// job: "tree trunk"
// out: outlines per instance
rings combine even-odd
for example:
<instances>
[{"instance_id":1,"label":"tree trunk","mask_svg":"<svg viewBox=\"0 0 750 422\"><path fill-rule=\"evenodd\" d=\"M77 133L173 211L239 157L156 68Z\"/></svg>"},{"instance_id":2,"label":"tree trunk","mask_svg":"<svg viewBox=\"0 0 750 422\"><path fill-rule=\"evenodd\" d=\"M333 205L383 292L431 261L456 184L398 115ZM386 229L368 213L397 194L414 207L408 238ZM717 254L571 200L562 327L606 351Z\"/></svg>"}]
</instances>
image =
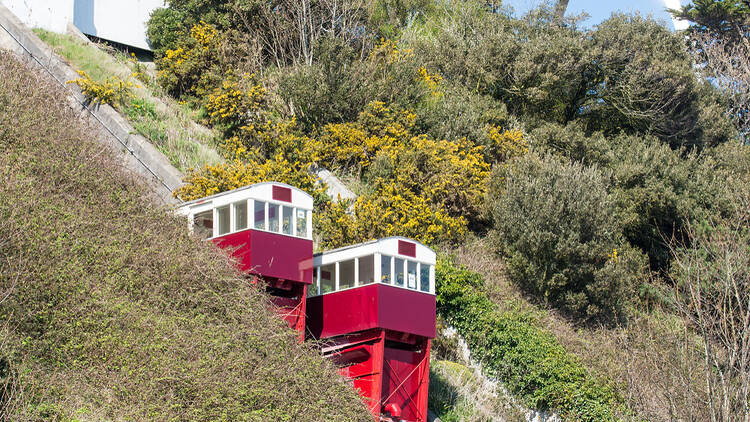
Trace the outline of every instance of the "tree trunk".
<instances>
[{"instance_id":1,"label":"tree trunk","mask_svg":"<svg viewBox=\"0 0 750 422\"><path fill-rule=\"evenodd\" d=\"M569 2L569 0L558 0L555 7L555 11L556 21L558 22L562 22L565 13Z\"/></svg>"}]
</instances>

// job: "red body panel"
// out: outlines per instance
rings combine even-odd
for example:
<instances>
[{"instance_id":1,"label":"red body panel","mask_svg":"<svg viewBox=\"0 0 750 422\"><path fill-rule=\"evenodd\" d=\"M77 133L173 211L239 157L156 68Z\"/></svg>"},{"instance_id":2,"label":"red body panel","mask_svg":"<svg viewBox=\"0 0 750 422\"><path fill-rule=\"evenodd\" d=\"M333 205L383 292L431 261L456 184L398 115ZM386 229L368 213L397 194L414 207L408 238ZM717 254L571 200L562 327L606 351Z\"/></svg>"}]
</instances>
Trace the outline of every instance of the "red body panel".
<instances>
[{"instance_id":1,"label":"red body panel","mask_svg":"<svg viewBox=\"0 0 750 422\"><path fill-rule=\"evenodd\" d=\"M386 329L395 332L411 334L428 338L435 338L436 304L435 296L420 292L376 283L369 285L308 298L308 327L315 338L328 338L376 328Z\"/></svg>"},{"instance_id":2,"label":"red body panel","mask_svg":"<svg viewBox=\"0 0 750 422\"><path fill-rule=\"evenodd\" d=\"M263 280L270 294L272 303L276 306L276 312L294 329L300 333L300 341L304 340L306 318L306 299L307 285L312 283L312 240L249 229L213 238L213 242L219 247L232 250L231 254L238 264L241 271L253 275L256 281Z\"/></svg>"},{"instance_id":3,"label":"red body panel","mask_svg":"<svg viewBox=\"0 0 750 422\"><path fill-rule=\"evenodd\" d=\"M313 244L311 240L257 230L250 229L212 238L213 242L222 248L229 248L234 249L232 255L238 262L241 271L260 275L267 278L273 278L311 284L312 280L313 267L312 258Z\"/></svg>"}]
</instances>

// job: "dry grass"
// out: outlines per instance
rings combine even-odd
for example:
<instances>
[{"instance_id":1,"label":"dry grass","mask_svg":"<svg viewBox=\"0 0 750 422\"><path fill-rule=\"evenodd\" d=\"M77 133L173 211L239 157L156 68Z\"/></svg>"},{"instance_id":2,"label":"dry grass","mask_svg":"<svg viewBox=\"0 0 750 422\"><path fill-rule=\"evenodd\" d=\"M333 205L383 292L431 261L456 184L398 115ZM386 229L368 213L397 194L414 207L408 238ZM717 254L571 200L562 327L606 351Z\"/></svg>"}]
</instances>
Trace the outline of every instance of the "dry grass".
<instances>
[{"instance_id":1,"label":"dry grass","mask_svg":"<svg viewBox=\"0 0 750 422\"><path fill-rule=\"evenodd\" d=\"M618 390L638 417L656 421L672 421L676 420L695 421L707 420L705 384L702 380L703 371L700 340L688 331L680 318L670 313L657 309L645 310L635 310L627 325L613 327L597 326L580 326L525 295L507 279L502 260L489 250L485 239L475 239L451 252L456 256L457 262L483 275L487 281L486 292L502 310L524 310L536 313L543 328L552 333L567 351L577 356L588 370L614 382Z\"/></svg>"},{"instance_id":2,"label":"dry grass","mask_svg":"<svg viewBox=\"0 0 750 422\"><path fill-rule=\"evenodd\" d=\"M270 312L268 298L236 274L220 251L188 235L184 221L144 199L144 188L110 157L107 148L90 140L90 127L79 121L65 103L62 89L6 53L0 53L0 180L0 292L10 292L0 306L0 320L8 327L1 342L0 358L9 364L5 381L22 374L14 389L23 392L22 404L7 409L6 420L257 420L366 421L372 419L354 391L311 346L297 344L295 334ZM14 402L3 395L4 406Z\"/></svg>"}]
</instances>

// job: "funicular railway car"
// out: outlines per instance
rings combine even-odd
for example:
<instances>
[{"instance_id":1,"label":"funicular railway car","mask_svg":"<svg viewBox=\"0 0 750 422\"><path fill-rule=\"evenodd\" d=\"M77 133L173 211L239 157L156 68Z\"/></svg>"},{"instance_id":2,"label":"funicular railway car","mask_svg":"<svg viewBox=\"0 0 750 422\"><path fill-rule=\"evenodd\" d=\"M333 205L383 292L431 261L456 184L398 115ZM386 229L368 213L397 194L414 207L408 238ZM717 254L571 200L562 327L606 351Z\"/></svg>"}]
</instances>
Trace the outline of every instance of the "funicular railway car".
<instances>
[{"instance_id":1,"label":"funicular railway car","mask_svg":"<svg viewBox=\"0 0 750 422\"><path fill-rule=\"evenodd\" d=\"M229 249L241 270L258 282L264 282L280 315L304 338L307 288L312 282L313 269L312 260L313 251L312 222L313 198L302 190L285 184L274 182L264 182L184 203L178 208L178 212L187 216L191 230L196 234L215 243L219 247Z\"/></svg>"},{"instance_id":2,"label":"funicular railway car","mask_svg":"<svg viewBox=\"0 0 750 422\"><path fill-rule=\"evenodd\" d=\"M314 282L308 291L308 332L312 337L323 340L323 352L337 363L341 374L351 379L368 405L376 420L422 422L427 420L427 401L431 339L435 337L436 329L435 269L436 255L434 251L415 241L399 237L391 237L333 250L314 255Z\"/></svg>"}]
</instances>

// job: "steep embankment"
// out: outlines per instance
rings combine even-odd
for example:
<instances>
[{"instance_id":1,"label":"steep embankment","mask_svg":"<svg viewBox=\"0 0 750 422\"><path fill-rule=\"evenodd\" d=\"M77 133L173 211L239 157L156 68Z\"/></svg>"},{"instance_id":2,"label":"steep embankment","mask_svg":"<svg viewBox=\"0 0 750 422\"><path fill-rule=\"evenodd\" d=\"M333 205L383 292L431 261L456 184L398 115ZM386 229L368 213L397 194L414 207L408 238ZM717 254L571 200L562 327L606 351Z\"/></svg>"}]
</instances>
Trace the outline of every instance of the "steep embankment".
<instances>
[{"instance_id":1,"label":"steep embankment","mask_svg":"<svg viewBox=\"0 0 750 422\"><path fill-rule=\"evenodd\" d=\"M295 344L295 337L268 311L266 297L234 274L221 253L186 234L184 222L145 201L140 183L121 170L104 147L88 138L89 129L64 104L61 90L7 53L0 53L0 292L0 348L2 419L20 420L370 420L357 395L310 346Z\"/></svg>"}]
</instances>

